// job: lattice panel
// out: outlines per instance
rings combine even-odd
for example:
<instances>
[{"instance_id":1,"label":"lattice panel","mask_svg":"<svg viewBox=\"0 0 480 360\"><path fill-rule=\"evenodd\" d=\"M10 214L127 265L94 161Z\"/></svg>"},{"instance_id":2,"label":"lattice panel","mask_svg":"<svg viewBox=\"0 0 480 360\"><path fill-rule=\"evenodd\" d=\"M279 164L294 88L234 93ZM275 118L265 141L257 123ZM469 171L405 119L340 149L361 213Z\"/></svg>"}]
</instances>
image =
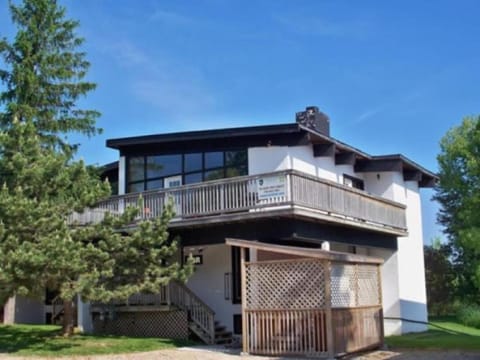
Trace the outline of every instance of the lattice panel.
<instances>
[{"instance_id":1,"label":"lattice panel","mask_svg":"<svg viewBox=\"0 0 480 360\"><path fill-rule=\"evenodd\" d=\"M164 312L123 312L113 313L113 320L107 312L102 320L99 313L93 314L93 323L94 333L101 334L142 337L156 337L178 339L188 339L188 326L187 315L185 311L172 311Z\"/></svg>"},{"instance_id":2,"label":"lattice panel","mask_svg":"<svg viewBox=\"0 0 480 360\"><path fill-rule=\"evenodd\" d=\"M381 305L380 291L378 271L377 266L373 265L357 265L358 291L358 306Z\"/></svg>"},{"instance_id":3,"label":"lattice panel","mask_svg":"<svg viewBox=\"0 0 480 360\"><path fill-rule=\"evenodd\" d=\"M356 306L356 284L357 280L356 275L356 265L336 264L332 264L331 271L331 299L332 307L352 307Z\"/></svg>"},{"instance_id":4,"label":"lattice panel","mask_svg":"<svg viewBox=\"0 0 480 360\"><path fill-rule=\"evenodd\" d=\"M381 305L379 278L376 265L370 265L342 264L336 263L332 264L331 275L331 284L332 306L336 308L377 305Z\"/></svg>"},{"instance_id":5,"label":"lattice panel","mask_svg":"<svg viewBox=\"0 0 480 360\"><path fill-rule=\"evenodd\" d=\"M246 308L252 310L273 309L305 309L320 308L325 306L325 264L317 260L290 260L274 262L256 263L246 264Z\"/></svg>"}]
</instances>

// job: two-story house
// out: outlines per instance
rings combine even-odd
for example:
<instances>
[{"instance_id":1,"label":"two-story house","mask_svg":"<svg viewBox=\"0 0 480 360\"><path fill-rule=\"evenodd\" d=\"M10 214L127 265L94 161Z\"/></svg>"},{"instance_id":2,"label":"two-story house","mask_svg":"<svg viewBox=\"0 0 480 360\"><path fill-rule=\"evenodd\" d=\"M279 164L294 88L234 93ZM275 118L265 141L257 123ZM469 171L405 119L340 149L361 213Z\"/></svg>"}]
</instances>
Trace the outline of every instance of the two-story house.
<instances>
[{"instance_id":1,"label":"two-story house","mask_svg":"<svg viewBox=\"0 0 480 360\"><path fill-rule=\"evenodd\" d=\"M118 189L118 194L100 204L98 209L78 215L76 221L92 221L104 211L119 212L129 204L135 204L141 192L144 204L141 216L147 218L159 215L167 198L174 201L176 215L170 226L171 235L181 237L181 260L191 253L196 262L195 271L182 293L199 306L204 306L229 333L241 334L241 282L240 249L226 245L226 239L238 239L308 249L321 249L383 259L381 270L381 289L385 335L426 330L426 325L406 320L427 321L420 194L421 188L434 186L436 175L400 154L373 156L331 137L328 117L315 107L308 107L297 114L295 123L150 135L107 140L107 146L119 152L119 161L105 167L105 173ZM88 330L96 326L90 315L95 307L82 303L79 308L79 324ZM249 253L249 260L276 260L272 253L252 248Z\"/></svg>"}]
</instances>

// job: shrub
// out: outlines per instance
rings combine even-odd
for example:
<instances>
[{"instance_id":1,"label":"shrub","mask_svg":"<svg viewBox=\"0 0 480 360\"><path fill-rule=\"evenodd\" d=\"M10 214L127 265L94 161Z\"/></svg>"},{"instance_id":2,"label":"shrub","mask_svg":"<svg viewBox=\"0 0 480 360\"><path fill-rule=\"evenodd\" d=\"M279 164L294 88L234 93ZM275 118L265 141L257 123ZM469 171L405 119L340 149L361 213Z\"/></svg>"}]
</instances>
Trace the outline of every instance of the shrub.
<instances>
[{"instance_id":1,"label":"shrub","mask_svg":"<svg viewBox=\"0 0 480 360\"><path fill-rule=\"evenodd\" d=\"M471 304L473 305L466 305L460 308L459 309L457 313L457 319L463 324L467 326L478 328L480 329L480 307L479 305L475 305Z\"/></svg>"}]
</instances>

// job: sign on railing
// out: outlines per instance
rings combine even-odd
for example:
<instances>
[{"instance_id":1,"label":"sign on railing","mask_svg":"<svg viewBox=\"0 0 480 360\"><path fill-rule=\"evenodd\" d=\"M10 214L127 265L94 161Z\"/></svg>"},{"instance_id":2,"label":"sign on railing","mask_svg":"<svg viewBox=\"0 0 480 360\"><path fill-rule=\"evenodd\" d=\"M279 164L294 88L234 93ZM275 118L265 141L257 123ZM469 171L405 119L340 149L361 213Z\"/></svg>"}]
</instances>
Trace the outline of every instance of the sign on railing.
<instances>
[{"instance_id":1,"label":"sign on railing","mask_svg":"<svg viewBox=\"0 0 480 360\"><path fill-rule=\"evenodd\" d=\"M257 196L259 201L264 200L280 197L285 197L287 192L286 185L286 177L283 173L282 175L268 176L262 177L257 180Z\"/></svg>"}]
</instances>

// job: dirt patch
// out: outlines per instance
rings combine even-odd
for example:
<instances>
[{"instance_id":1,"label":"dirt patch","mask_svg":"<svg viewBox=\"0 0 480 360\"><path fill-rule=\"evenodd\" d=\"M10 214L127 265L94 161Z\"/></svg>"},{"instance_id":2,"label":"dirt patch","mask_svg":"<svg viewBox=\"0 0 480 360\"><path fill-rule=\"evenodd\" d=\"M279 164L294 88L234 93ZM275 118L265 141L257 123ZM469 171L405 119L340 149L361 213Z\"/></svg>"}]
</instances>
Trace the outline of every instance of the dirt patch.
<instances>
[{"instance_id":1,"label":"dirt patch","mask_svg":"<svg viewBox=\"0 0 480 360\"><path fill-rule=\"evenodd\" d=\"M344 358L344 360L385 360L389 359L394 360L480 360L480 352L449 351L403 351L373 351L368 353L349 356Z\"/></svg>"},{"instance_id":2,"label":"dirt patch","mask_svg":"<svg viewBox=\"0 0 480 360\"><path fill-rule=\"evenodd\" d=\"M77 360L223 360L264 359L273 360L282 358L250 356L241 356L239 349L228 349L217 347L189 347L170 350L163 350L141 353L106 355L84 356L78 356L71 358ZM343 360L385 360L389 359L394 360L480 360L480 352L449 351L447 352L433 351L374 351L368 353L355 355L343 358ZM52 357L20 357L12 355L0 354L0 360L52 360ZM59 359L68 359L72 357L63 357ZM294 360L291 357L287 360Z\"/></svg>"}]
</instances>

